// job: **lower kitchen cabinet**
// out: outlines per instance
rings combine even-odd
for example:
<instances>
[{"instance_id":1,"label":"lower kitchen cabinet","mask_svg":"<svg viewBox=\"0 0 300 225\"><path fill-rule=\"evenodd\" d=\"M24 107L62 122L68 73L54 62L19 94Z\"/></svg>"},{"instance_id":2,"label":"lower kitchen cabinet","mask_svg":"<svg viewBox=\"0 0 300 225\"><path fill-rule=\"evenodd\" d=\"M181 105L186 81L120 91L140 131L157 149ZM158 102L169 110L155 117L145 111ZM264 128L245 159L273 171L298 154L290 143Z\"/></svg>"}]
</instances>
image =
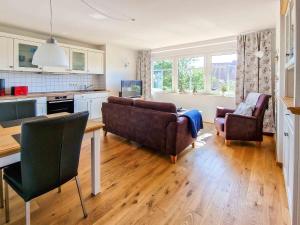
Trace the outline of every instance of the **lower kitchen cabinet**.
<instances>
[{"instance_id":1,"label":"lower kitchen cabinet","mask_svg":"<svg viewBox=\"0 0 300 225\"><path fill-rule=\"evenodd\" d=\"M294 194L295 176L296 176L294 168L295 166L295 160L297 160L297 158L295 152L295 142L294 121L294 117L288 109L283 104L283 113L282 117L283 121L283 130L278 132L283 132L283 161L282 159L283 167L283 172L284 178L288 201L288 205L291 213L292 215L292 210L294 202Z\"/></svg>"},{"instance_id":2,"label":"lower kitchen cabinet","mask_svg":"<svg viewBox=\"0 0 300 225\"><path fill-rule=\"evenodd\" d=\"M37 116L40 116L47 115L47 101L46 97L39 97L41 98L37 98L36 101L37 101L36 106L36 110Z\"/></svg>"},{"instance_id":3,"label":"lower kitchen cabinet","mask_svg":"<svg viewBox=\"0 0 300 225\"><path fill-rule=\"evenodd\" d=\"M85 94L75 95L74 98L74 112L78 112L87 111L89 112L89 118L92 119L101 119L102 117L101 109L103 101L104 102L106 102L108 95L108 93L93 93L89 94Z\"/></svg>"}]
</instances>

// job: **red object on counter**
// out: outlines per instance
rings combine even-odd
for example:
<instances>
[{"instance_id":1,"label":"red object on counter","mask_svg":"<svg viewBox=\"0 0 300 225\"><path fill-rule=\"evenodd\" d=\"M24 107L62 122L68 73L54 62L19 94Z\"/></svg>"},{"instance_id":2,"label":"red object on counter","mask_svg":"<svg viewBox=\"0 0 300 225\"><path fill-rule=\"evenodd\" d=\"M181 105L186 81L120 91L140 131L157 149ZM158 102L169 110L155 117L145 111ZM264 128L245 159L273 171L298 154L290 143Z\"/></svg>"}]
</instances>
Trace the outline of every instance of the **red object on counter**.
<instances>
[{"instance_id":1,"label":"red object on counter","mask_svg":"<svg viewBox=\"0 0 300 225\"><path fill-rule=\"evenodd\" d=\"M28 86L14 86L16 87L11 87L11 95L18 96L23 95L27 95L28 93Z\"/></svg>"},{"instance_id":2,"label":"red object on counter","mask_svg":"<svg viewBox=\"0 0 300 225\"><path fill-rule=\"evenodd\" d=\"M5 96L5 89L0 89L0 96Z\"/></svg>"}]
</instances>

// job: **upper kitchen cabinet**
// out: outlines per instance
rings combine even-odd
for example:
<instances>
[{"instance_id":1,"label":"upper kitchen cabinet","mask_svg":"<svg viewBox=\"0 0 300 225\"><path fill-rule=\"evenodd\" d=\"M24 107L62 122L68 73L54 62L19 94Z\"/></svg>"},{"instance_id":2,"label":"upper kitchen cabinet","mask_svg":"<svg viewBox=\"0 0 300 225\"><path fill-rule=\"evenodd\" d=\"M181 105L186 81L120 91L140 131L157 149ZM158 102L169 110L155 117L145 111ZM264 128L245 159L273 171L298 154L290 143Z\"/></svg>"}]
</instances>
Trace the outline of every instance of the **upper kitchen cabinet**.
<instances>
[{"instance_id":1,"label":"upper kitchen cabinet","mask_svg":"<svg viewBox=\"0 0 300 225\"><path fill-rule=\"evenodd\" d=\"M70 45L66 43L59 43L59 46L63 48L65 52L68 62L67 67L42 67L32 64L33 55L40 45L41 46L44 40L23 36L5 33L0 32L0 70L11 71L43 72L54 73L59 73L66 74L64 73L99 74L104 74L104 68L105 52L95 48L88 48L80 46L74 45Z\"/></svg>"},{"instance_id":2,"label":"upper kitchen cabinet","mask_svg":"<svg viewBox=\"0 0 300 225\"><path fill-rule=\"evenodd\" d=\"M11 38L4 37L0 37L0 70L13 70L14 65L13 58L13 47L14 49L13 43L13 39Z\"/></svg>"},{"instance_id":3,"label":"upper kitchen cabinet","mask_svg":"<svg viewBox=\"0 0 300 225\"><path fill-rule=\"evenodd\" d=\"M70 52L70 58L71 72L78 73L82 73L87 72L87 52L86 50L76 49L72 49L71 47Z\"/></svg>"},{"instance_id":4,"label":"upper kitchen cabinet","mask_svg":"<svg viewBox=\"0 0 300 225\"><path fill-rule=\"evenodd\" d=\"M41 70L42 69L37 66L32 64L33 55L37 49L41 44L41 43L25 40L14 39L14 69L20 71L33 71L40 72Z\"/></svg>"},{"instance_id":5,"label":"upper kitchen cabinet","mask_svg":"<svg viewBox=\"0 0 300 225\"><path fill-rule=\"evenodd\" d=\"M63 49L65 53L66 57L68 61L68 63L67 67L43 67L43 71L45 72L62 73L69 73L71 71L70 66L70 49L69 47L65 47L61 46Z\"/></svg>"},{"instance_id":6,"label":"upper kitchen cabinet","mask_svg":"<svg viewBox=\"0 0 300 225\"><path fill-rule=\"evenodd\" d=\"M99 51L88 51L88 59L87 72L91 74L104 74L104 53Z\"/></svg>"}]
</instances>

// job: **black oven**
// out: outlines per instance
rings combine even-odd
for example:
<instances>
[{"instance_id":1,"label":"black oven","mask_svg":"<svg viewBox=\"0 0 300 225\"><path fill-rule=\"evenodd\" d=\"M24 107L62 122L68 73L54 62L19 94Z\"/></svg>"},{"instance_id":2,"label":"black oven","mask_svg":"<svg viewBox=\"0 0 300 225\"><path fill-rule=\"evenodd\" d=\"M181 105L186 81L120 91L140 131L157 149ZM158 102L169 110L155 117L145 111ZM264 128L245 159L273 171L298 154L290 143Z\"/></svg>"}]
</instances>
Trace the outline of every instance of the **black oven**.
<instances>
[{"instance_id":1,"label":"black oven","mask_svg":"<svg viewBox=\"0 0 300 225\"><path fill-rule=\"evenodd\" d=\"M74 113L74 96L72 95L67 95L65 96L53 96L47 97L47 114L61 113L62 112Z\"/></svg>"}]
</instances>

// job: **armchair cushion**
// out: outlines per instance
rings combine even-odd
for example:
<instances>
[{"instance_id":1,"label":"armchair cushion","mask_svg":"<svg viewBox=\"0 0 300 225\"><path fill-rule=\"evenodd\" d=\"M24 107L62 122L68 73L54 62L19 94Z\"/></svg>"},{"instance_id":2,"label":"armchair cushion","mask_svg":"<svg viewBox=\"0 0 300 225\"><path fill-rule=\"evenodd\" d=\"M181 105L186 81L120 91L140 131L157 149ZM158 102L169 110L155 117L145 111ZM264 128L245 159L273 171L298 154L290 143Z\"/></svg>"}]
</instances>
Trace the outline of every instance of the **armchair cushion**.
<instances>
[{"instance_id":1,"label":"armchair cushion","mask_svg":"<svg viewBox=\"0 0 300 225\"><path fill-rule=\"evenodd\" d=\"M242 102L238 105L237 109L234 112L234 114L249 116L252 116L253 112L255 108L256 107L249 104Z\"/></svg>"}]
</instances>

